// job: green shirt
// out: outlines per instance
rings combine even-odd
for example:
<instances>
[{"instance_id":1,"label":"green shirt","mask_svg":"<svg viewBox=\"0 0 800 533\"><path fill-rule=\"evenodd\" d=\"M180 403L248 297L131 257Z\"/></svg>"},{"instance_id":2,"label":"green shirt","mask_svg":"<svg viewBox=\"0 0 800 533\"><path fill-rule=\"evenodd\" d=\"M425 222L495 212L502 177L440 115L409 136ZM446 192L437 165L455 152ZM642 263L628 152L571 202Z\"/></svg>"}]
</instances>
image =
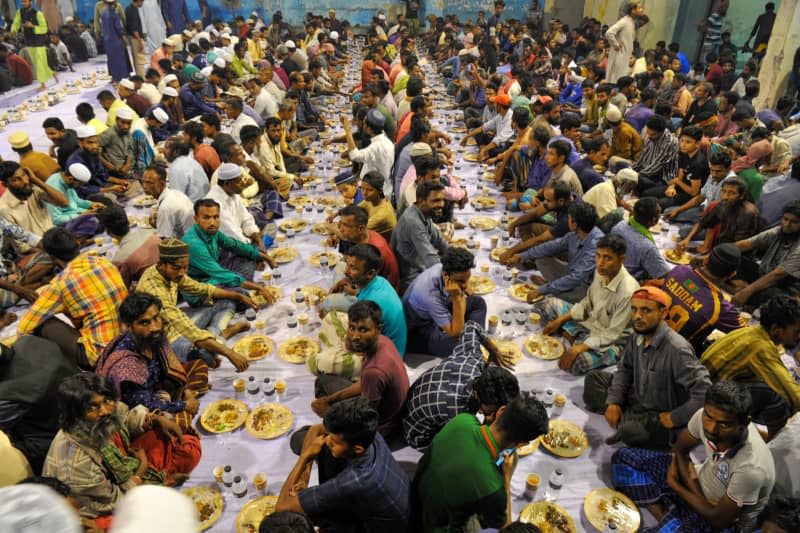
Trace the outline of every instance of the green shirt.
<instances>
[{"instance_id":1,"label":"green shirt","mask_svg":"<svg viewBox=\"0 0 800 533\"><path fill-rule=\"evenodd\" d=\"M221 266L218 261L221 249L230 249L234 254L256 260L260 259L260 251L254 246L234 239L219 231L212 235L208 235L195 224L189 228L182 240L189 246L189 276L198 281L216 286L229 287L239 287L246 279L240 275ZM193 304L194 299L190 296L186 299Z\"/></svg>"},{"instance_id":2,"label":"green shirt","mask_svg":"<svg viewBox=\"0 0 800 533\"><path fill-rule=\"evenodd\" d=\"M463 413L450 420L435 437L419 464L414 482L416 493L421 501L423 532L428 533L443 533L462 530L470 516L477 515L483 528L500 528L505 524L507 499L504 478L500 467L495 465L500 449L486 426L485 431L473 414Z\"/></svg>"}]
</instances>

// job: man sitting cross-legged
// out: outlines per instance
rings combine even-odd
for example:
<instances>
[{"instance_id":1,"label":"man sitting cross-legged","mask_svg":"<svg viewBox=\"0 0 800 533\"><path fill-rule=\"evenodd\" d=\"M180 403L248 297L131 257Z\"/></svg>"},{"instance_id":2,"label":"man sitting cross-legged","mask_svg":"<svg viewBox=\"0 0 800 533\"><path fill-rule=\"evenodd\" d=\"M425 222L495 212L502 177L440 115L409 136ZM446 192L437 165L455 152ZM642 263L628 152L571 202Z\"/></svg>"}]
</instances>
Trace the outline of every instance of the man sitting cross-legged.
<instances>
[{"instance_id":1,"label":"man sitting cross-legged","mask_svg":"<svg viewBox=\"0 0 800 533\"><path fill-rule=\"evenodd\" d=\"M208 367L201 359L183 363L177 358L165 336L161 314L162 302L154 296L144 293L132 293L122 303L119 310L121 321L128 330L109 343L99 360L95 372L109 381L118 392L121 400L131 408L141 404L151 411L158 410L174 419L184 431L190 431L192 418L198 411L197 395L208 391Z\"/></svg>"},{"instance_id":2,"label":"man sitting cross-legged","mask_svg":"<svg viewBox=\"0 0 800 533\"><path fill-rule=\"evenodd\" d=\"M594 368L612 365L617 362L622 348L632 333L630 299L634 291L639 288L639 284L627 271L624 266L626 247L624 239L617 235L608 235L598 239L595 254L596 269L593 280L585 297L574 305L555 297L549 297L536 306L546 324L542 333L548 335L555 334L560 330L571 340L572 345L560 358L559 367L574 374L583 374Z\"/></svg>"},{"instance_id":3,"label":"man sitting cross-legged","mask_svg":"<svg viewBox=\"0 0 800 533\"><path fill-rule=\"evenodd\" d=\"M282 486L276 506L276 511L292 511L305 513L315 525L326 531L368 531L386 533L405 533L409 514L409 481L407 475L393 457L389 448L378 430L380 416L370 401L363 397L355 397L336 403L325 414L323 422L312 427L305 436L301 448L292 446L300 457ZM312 466L315 461L318 467L319 486L308 487Z\"/></svg>"},{"instance_id":4,"label":"man sitting cross-legged","mask_svg":"<svg viewBox=\"0 0 800 533\"><path fill-rule=\"evenodd\" d=\"M246 323L227 326L235 312L237 303L257 309L257 306L247 294L195 281L186 274L189 264L189 246L176 239L169 239L159 244L159 262L144 271L137 286L137 291L150 294L160 299L162 303L161 317L164 321L167 337L173 349L182 361L199 357L212 367L220 365L216 354L224 356L241 372L249 366L247 358L229 348L217 340L217 335L226 339L250 327ZM187 310L188 314L177 306L179 292L214 301L213 304Z\"/></svg>"},{"instance_id":5,"label":"man sitting cross-legged","mask_svg":"<svg viewBox=\"0 0 800 533\"><path fill-rule=\"evenodd\" d=\"M686 428L682 430L671 453L623 447L612 456L613 485L639 505L645 505L659 521L658 526L646 531L689 531L701 533L723 531L751 532L758 529L759 515L768 502L775 480L775 468L772 456L756 426L750 422L751 399L746 387L730 381L721 381L711 386L706 393L704 406L693 414ZM689 453L702 443L705 449L705 461L697 468L693 463Z\"/></svg>"},{"instance_id":6,"label":"man sitting cross-legged","mask_svg":"<svg viewBox=\"0 0 800 533\"><path fill-rule=\"evenodd\" d=\"M101 529L107 529L110 524L110 516L125 492L143 483L174 485L182 482L200 461L199 440L185 437L176 423L166 417L150 412L142 406L129 410L124 403L116 401L113 386L103 378L92 373L82 373L66 378L58 390L58 404L61 429L51 444L42 472L44 476L57 478L70 487L70 495L76 500L81 517L93 519ZM147 433L156 432L161 436L148 436Z\"/></svg>"}]
</instances>

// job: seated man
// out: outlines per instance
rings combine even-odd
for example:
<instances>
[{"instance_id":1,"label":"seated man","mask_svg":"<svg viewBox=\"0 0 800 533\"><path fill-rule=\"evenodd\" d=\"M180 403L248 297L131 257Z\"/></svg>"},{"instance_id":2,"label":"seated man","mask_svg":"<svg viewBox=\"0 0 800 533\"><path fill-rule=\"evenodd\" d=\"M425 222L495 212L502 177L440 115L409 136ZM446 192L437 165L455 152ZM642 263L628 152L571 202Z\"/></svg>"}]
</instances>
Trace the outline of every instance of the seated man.
<instances>
[{"instance_id":1,"label":"seated man","mask_svg":"<svg viewBox=\"0 0 800 533\"><path fill-rule=\"evenodd\" d=\"M734 275L741 262L741 254L734 244L728 243L716 246L703 260L702 266L695 267L688 265L676 266L666 275L662 289L672 298L672 306L669 310L666 320L669 326L690 342L697 353L702 353L707 336L715 329L726 333L742 327L744 323L739 312L726 298L721 287L727 284Z\"/></svg>"},{"instance_id":2,"label":"seated man","mask_svg":"<svg viewBox=\"0 0 800 533\"><path fill-rule=\"evenodd\" d=\"M694 224L698 222L702 213L711 203L719 200L723 183L729 178L735 176L731 171L731 159L729 153L722 151L718 151L710 156L708 178L702 186L699 194L694 196L687 202L680 206L670 208L668 212L664 214L664 218L680 225ZM684 230L680 234L685 235Z\"/></svg>"},{"instance_id":3,"label":"seated man","mask_svg":"<svg viewBox=\"0 0 800 533\"><path fill-rule=\"evenodd\" d=\"M439 254L443 254L449 247L431 218L442 216L445 199L444 194L444 186L439 182L426 182L417 187L417 203L403 212L392 234L391 245L398 260L400 275L400 294L404 292L422 271L440 262Z\"/></svg>"},{"instance_id":4,"label":"seated man","mask_svg":"<svg viewBox=\"0 0 800 533\"><path fill-rule=\"evenodd\" d=\"M759 305L777 294L786 294L795 295L800 294L800 238L800 200L792 200L783 206L783 215L779 226L768 229L750 238L736 243L737 247L744 253L753 251L760 255L760 261L757 265L752 259L744 259L739 276L750 283L739 290L732 299L733 304L740 307L747 305L754 307Z\"/></svg>"},{"instance_id":5,"label":"seated man","mask_svg":"<svg viewBox=\"0 0 800 533\"><path fill-rule=\"evenodd\" d=\"M631 299L631 313L635 334L630 338L622 352L621 359L614 374L599 370L588 372L584 384L584 401L591 412L604 413L607 422L617 432L605 441L611 444L621 441L630 446L664 450L668 449L675 433L687 424L691 416L701 404L703 396L710 383L707 369L699 363L690 344L664 322L672 301L666 293L656 287L644 286L634 292Z\"/></svg>"},{"instance_id":6,"label":"seated man","mask_svg":"<svg viewBox=\"0 0 800 533\"><path fill-rule=\"evenodd\" d=\"M552 296L535 306L539 311L545 324L543 331L545 335L557 334L561 329L571 342L571 346L560 358L559 367L574 374L583 374L595 368L617 364L621 350L631 335L631 310L630 301L632 293L639 288L639 284L624 268L626 245L624 240L616 235L609 235L598 239L595 253L596 273L585 297L573 305L562 299Z\"/></svg>"},{"instance_id":7,"label":"seated man","mask_svg":"<svg viewBox=\"0 0 800 533\"><path fill-rule=\"evenodd\" d=\"M86 254L79 255L80 250L74 236L62 228L52 228L45 233L42 240L43 248L61 270L40 293L38 297L21 319L17 335L33 334L52 341L58 345L66 358L84 369L92 369L106 344L119 334L120 328L117 307L128 292L117 269L105 258ZM68 324L55 316L64 313L75 326Z\"/></svg>"},{"instance_id":8,"label":"seated man","mask_svg":"<svg viewBox=\"0 0 800 533\"><path fill-rule=\"evenodd\" d=\"M474 255L466 249L453 247L445 251L441 258L441 263L434 264L419 275L414 281L403 296L403 302L408 327L409 351L429 354L440 357L448 357L453 351L466 323L471 320L485 328L487 307L485 300L480 296L467 294L471 271L474 266Z\"/></svg>"},{"instance_id":9,"label":"seated man","mask_svg":"<svg viewBox=\"0 0 800 533\"><path fill-rule=\"evenodd\" d=\"M197 281L219 287L247 289L257 291L269 305L274 302L274 296L267 286L253 282L228 268L221 263L221 256L234 257L239 260L264 261L272 267L273 263L271 258L254 246L234 239L219 231L220 223L220 206L214 199L204 198L194 203L195 223L186 233L182 239L189 247L189 267L188 274ZM202 302L205 298L186 295L185 298L190 304L195 305Z\"/></svg>"},{"instance_id":10,"label":"seated man","mask_svg":"<svg viewBox=\"0 0 800 533\"><path fill-rule=\"evenodd\" d=\"M661 254L649 229L658 222L661 214L661 209L656 198L649 197L640 199L634 207L633 215L627 222L623 220L619 222L612 228L611 233L621 236L625 241L627 247L625 269L639 281L663 278L671 269Z\"/></svg>"},{"instance_id":11,"label":"seated man","mask_svg":"<svg viewBox=\"0 0 800 533\"><path fill-rule=\"evenodd\" d=\"M315 400L311 403L312 410L323 418L333 405L349 398L360 396L368 400L378 412L378 430L386 439L399 427L403 408L409 386L407 371L391 339L380 334L382 323L382 311L376 303L369 300L362 300L353 305L348 311L348 324L346 346L348 350L362 355L364 360L359 381L354 383L340 376L323 375L318 377L315 384ZM292 437L293 449L298 450L304 431L300 430Z\"/></svg>"},{"instance_id":12,"label":"seated man","mask_svg":"<svg viewBox=\"0 0 800 533\"><path fill-rule=\"evenodd\" d=\"M511 366L503 358L484 329L475 322L467 322L453 353L425 372L413 383L408 393L406 413L403 419L403 433L405 441L416 449L425 449L445 424L461 413L481 413L486 423L492 423L499 408L505 406L519 395L519 385L516 377L502 366ZM488 362L483 359L482 346L490 353Z\"/></svg>"},{"instance_id":13,"label":"seated man","mask_svg":"<svg viewBox=\"0 0 800 533\"><path fill-rule=\"evenodd\" d=\"M62 357L59 347L50 341L34 336L26 335L21 337L10 347L0 346L0 429L10 440L12 445L24 454L34 472L40 473L50 444L58 429L58 413L54 406L58 387L63 379L79 372L78 366Z\"/></svg>"},{"instance_id":14,"label":"seated man","mask_svg":"<svg viewBox=\"0 0 800 533\"><path fill-rule=\"evenodd\" d=\"M182 483L199 462L201 454L199 439L184 435L176 423L165 416L150 412L142 406L129 410L125 404L114 399L115 393L110 383L103 378L92 373L81 373L65 379L58 390L58 403L60 428L51 445L41 475L56 478L70 487L70 495L78 504L80 516L94 520L99 528L108 529L111 514L124 493L143 483L173 485Z\"/></svg>"},{"instance_id":15,"label":"seated man","mask_svg":"<svg viewBox=\"0 0 800 533\"><path fill-rule=\"evenodd\" d=\"M415 525L414 531L463 531L470 517L476 515L481 526L499 528L511 521L509 496L511 479L516 461L516 453L504 454L505 450L518 448L548 432L548 418L544 406L536 399L529 397L518 397L499 409L490 425L482 425L472 413L463 413L450 420L435 437L419 464L412 485L412 502L417 508L421 523ZM470 482L454 483L456 479Z\"/></svg>"},{"instance_id":16,"label":"seated man","mask_svg":"<svg viewBox=\"0 0 800 533\"><path fill-rule=\"evenodd\" d=\"M126 287L138 281L145 270L159 261L159 245L161 241L152 228L140 228L132 232L127 214L123 208L118 206L108 206L98 212L98 218L110 237L117 240L119 244L111 262L118 269Z\"/></svg>"},{"instance_id":17,"label":"seated man","mask_svg":"<svg viewBox=\"0 0 800 533\"><path fill-rule=\"evenodd\" d=\"M383 277L397 290L399 286L399 270L397 258L386 240L376 231L368 229L368 214L363 208L351 205L339 210L338 231L336 237L340 237L339 246L339 251L344 254L352 246L358 244L368 244L373 246L379 251L381 258L381 263L377 273ZM331 238L329 242L335 245L335 239Z\"/></svg>"},{"instance_id":18,"label":"seated man","mask_svg":"<svg viewBox=\"0 0 800 533\"><path fill-rule=\"evenodd\" d=\"M90 181L77 187L78 195L82 198L94 201L101 201L106 198L117 199L127 198L128 185L123 180L109 175L109 172L100 160L100 147L98 135L94 127L90 126L80 126L76 131L80 148L72 153L67 161L68 167L76 163L84 164L91 172Z\"/></svg>"},{"instance_id":19,"label":"seated man","mask_svg":"<svg viewBox=\"0 0 800 533\"><path fill-rule=\"evenodd\" d=\"M130 409L142 404L150 411L159 411L174 419L183 430L192 433L191 422L199 407L197 396L209 391L207 365L199 360L183 363L177 358L165 336L161 316L162 303L156 297L145 293L132 293L120 305L120 319L128 330L116 338L106 347L98 362L95 373L107 380L116 390L120 398Z\"/></svg>"},{"instance_id":20,"label":"seated man","mask_svg":"<svg viewBox=\"0 0 800 533\"><path fill-rule=\"evenodd\" d=\"M664 197L654 187L649 190L647 196L654 196L659 198L659 203L663 209L674 207L687 208L686 204L694 205L693 199L700 194L702 186L709 177L709 167L707 159L701 147L700 143L703 137L703 131L697 126L687 126L681 131L679 142L679 150L677 174L667 182L667 186L663 193Z\"/></svg>"},{"instance_id":21,"label":"seated man","mask_svg":"<svg viewBox=\"0 0 800 533\"><path fill-rule=\"evenodd\" d=\"M758 529L759 516L766 506L775 481L775 467L770 453L756 426L750 422L751 399L747 389L729 380L713 384L705 394L704 406L693 414L686 428L682 430L671 453L630 448L621 448L612 457L613 485L641 506L645 504L659 522L656 530L688 531L707 533L714 531L734 531L751 532ZM696 468L689 453L702 442L707 459Z\"/></svg>"},{"instance_id":22,"label":"seated man","mask_svg":"<svg viewBox=\"0 0 800 533\"><path fill-rule=\"evenodd\" d=\"M642 152L638 160L634 162L631 168L640 174L637 189L639 197L648 196L652 190L663 192L666 188L666 183L677 174L679 152L678 141L672 133L667 130L667 119L660 115L654 115L646 121L647 134L643 144ZM659 197L662 193L654 194Z\"/></svg>"},{"instance_id":23,"label":"seated man","mask_svg":"<svg viewBox=\"0 0 800 533\"><path fill-rule=\"evenodd\" d=\"M242 178L242 167L232 163L224 163L217 169L219 183L211 187L206 197L214 200L220 205L220 221L219 230L226 235L243 243L254 244L260 251L265 252L260 231L252 214L248 211L241 194L247 185ZM256 264L255 260L238 256L226 250L220 257L221 264L249 280L253 280Z\"/></svg>"},{"instance_id":24,"label":"seated man","mask_svg":"<svg viewBox=\"0 0 800 533\"><path fill-rule=\"evenodd\" d=\"M595 267L595 247L598 240L603 236L603 232L597 226L597 215L594 207L590 204L582 202L573 202L568 209L568 227L570 231L562 237L539 244L518 255L511 256L505 263L514 264L535 262L537 268L543 276L532 276L531 280L540 287L528 292L528 301L532 302L545 295L551 295L572 303L578 302L584 298L591 282ZM569 261L565 263L557 257L566 253Z\"/></svg>"},{"instance_id":25,"label":"seated man","mask_svg":"<svg viewBox=\"0 0 800 533\"><path fill-rule=\"evenodd\" d=\"M783 344L788 350L797 345L800 339L800 303L795 299L786 295L776 295L760 307L760 324L735 330L716 341L701 355L700 361L708 370L713 380L732 380L749 384L756 412L750 413L756 422L767 426L768 431L773 434L783 425L788 417L800 407L800 387L782 362L778 346Z\"/></svg>"},{"instance_id":26,"label":"seated man","mask_svg":"<svg viewBox=\"0 0 800 533\"><path fill-rule=\"evenodd\" d=\"M159 262L145 270L137 286L137 291L150 294L160 299L162 303L161 317L165 324L167 339L182 362L194 358L202 358L211 368L219 366L217 354L226 357L240 373L250 365L246 358L216 340L217 335L226 339L248 328L247 324L228 325L236 309L236 303L257 309L257 305L246 294L197 282L186 274L189 264L189 246L176 239L168 239L159 245ZM187 310L188 314L178 307L178 291L182 293L213 300L215 304Z\"/></svg>"},{"instance_id":27,"label":"seated man","mask_svg":"<svg viewBox=\"0 0 800 533\"><path fill-rule=\"evenodd\" d=\"M403 305L397 293L387 280L378 274L378 269L381 263L381 258L377 249L369 244L357 244L348 248L344 258L346 265L343 278L334 284L330 290L330 294L340 294L347 297L348 306L356 301L371 300L380 306L383 318L381 333L392 340L401 358L405 355L407 331Z\"/></svg>"},{"instance_id":28,"label":"seated man","mask_svg":"<svg viewBox=\"0 0 800 533\"><path fill-rule=\"evenodd\" d=\"M65 228L82 241L97 234L100 228L96 214L96 210L103 208L104 204L81 199L77 194L76 187L89 182L92 174L84 164L76 163L66 169L56 173L49 177L46 183L64 195L68 201L67 205L62 207L51 203L45 204L54 225Z\"/></svg>"},{"instance_id":29,"label":"seated man","mask_svg":"<svg viewBox=\"0 0 800 533\"><path fill-rule=\"evenodd\" d=\"M68 200L62 193L39 178L29 169L11 161L0 162L0 182L6 187L6 191L0 198L0 215L9 222L35 234L42 235L49 229L53 227L53 221L46 207L51 204L62 208L68 206Z\"/></svg>"},{"instance_id":30,"label":"seated man","mask_svg":"<svg viewBox=\"0 0 800 533\"><path fill-rule=\"evenodd\" d=\"M786 424L767 444L775 464L775 482L770 500L763 514L764 522L760 529L764 532L785 533L798 530L800 526L800 484L795 473L795 466L800 458L800 413L795 413Z\"/></svg>"},{"instance_id":31,"label":"seated man","mask_svg":"<svg viewBox=\"0 0 800 533\"><path fill-rule=\"evenodd\" d=\"M568 208L575 200L568 184L562 181L548 182L543 190L541 203L537 200L532 208L508 225L509 236L514 237L518 229L522 242L512 247L502 255L502 260L507 261L509 257L521 253L530 248L539 244L563 237L569 233L568 218Z\"/></svg>"},{"instance_id":32,"label":"seated man","mask_svg":"<svg viewBox=\"0 0 800 533\"><path fill-rule=\"evenodd\" d=\"M380 531L386 533L405 533L409 514L409 482L406 474L394 458L384 439L377 430L380 416L372 403L366 398L355 397L335 404L324 414L323 424L314 426L306 435L301 449L296 449L299 459L282 486L276 505L276 512L291 511L306 514L316 526L328 531ZM319 470L319 485L312 487L307 486L315 460Z\"/></svg>"},{"instance_id":33,"label":"seated man","mask_svg":"<svg viewBox=\"0 0 800 533\"><path fill-rule=\"evenodd\" d=\"M176 189L167 187L167 172L162 166L153 165L145 169L142 178L142 186L145 193L157 199L157 209L154 226L157 236L163 238L181 238L194 223L194 214L192 200L182 192Z\"/></svg>"}]
</instances>

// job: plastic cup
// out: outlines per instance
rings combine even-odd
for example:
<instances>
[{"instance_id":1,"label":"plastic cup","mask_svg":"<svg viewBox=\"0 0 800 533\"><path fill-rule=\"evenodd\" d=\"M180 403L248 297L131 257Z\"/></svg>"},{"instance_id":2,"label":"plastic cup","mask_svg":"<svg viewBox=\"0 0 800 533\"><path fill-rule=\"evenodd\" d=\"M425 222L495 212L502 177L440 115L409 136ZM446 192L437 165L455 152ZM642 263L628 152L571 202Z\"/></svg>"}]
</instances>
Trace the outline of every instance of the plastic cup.
<instances>
[{"instance_id":1,"label":"plastic cup","mask_svg":"<svg viewBox=\"0 0 800 533\"><path fill-rule=\"evenodd\" d=\"M488 331L491 335L492 334L496 332L499 321L499 318L495 315L491 315L488 319Z\"/></svg>"},{"instance_id":2,"label":"plastic cup","mask_svg":"<svg viewBox=\"0 0 800 533\"><path fill-rule=\"evenodd\" d=\"M539 475L535 473L532 473L527 476L526 480L526 484L525 497L529 500L533 500L541 482L541 479Z\"/></svg>"},{"instance_id":3,"label":"plastic cup","mask_svg":"<svg viewBox=\"0 0 800 533\"><path fill-rule=\"evenodd\" d=\"M224 465L219 465L215 467L214 466L213 473L214 479L217 484L221 484L223 483L223 479Z\"/></svg>"},{"instance_id":4,"label":"plastic cup","mask_svg":"<svg viewBox=\"0 0 800 533\"><path fill-rule=\"evenodd\" d=\"M266 492L267 482L267 478L266 474L262 472L259 472L254 475L253 479L253 483L256 490L259 494L263 496Z\"/></svg>"}]
</instances>

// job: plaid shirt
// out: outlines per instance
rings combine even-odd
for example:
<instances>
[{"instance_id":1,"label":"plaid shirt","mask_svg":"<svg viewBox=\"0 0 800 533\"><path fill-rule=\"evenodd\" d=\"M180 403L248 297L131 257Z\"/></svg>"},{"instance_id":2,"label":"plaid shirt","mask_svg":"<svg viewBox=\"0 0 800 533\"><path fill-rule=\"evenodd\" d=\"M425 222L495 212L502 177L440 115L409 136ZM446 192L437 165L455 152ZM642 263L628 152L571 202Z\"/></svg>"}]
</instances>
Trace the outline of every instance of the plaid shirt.
<instances>
[{"instance_id":1,"label":"plaid shirt","mask_svg":"<svg viewBox=\"0 0 800 533\"><path fill-rule=\"evenodd\" d=\"M186 338L194 344L200 341L214 337L211 333L198 327L177 305L178 292L211 300L215 291L214 286L198 282L186 275L178 282L169 282L157 271L157 266L153 265L144 271L136 287L137 292L142 292L150 294L160 299L162 303L161 317L164 322L165 332L170 343L174 342L181 336Z\"/></svg>"},{"instance_id":2,"label":"plaid shirt","mask_svg":"<svg viewBox=\"0 0 800 533\"><path fill-rule=\"evenodd\" d=\"M117 268L105 258L86 255L80 255L71 261L61 273L51 280L28 311L22 318L18 330L18 335L31 334L48 319L62 313L68 316L73 323L78 325L80 336L79 342L83 344L87 361L93 366L103 348L120 333L120 323L118 313L118 304L124 300L128 293L127 289Z\"/></svg>"},{"instance_id":3,"label":"plaid shirt","mask_svg":"<svg viewBox=\"0 0 800 533\"><path fill-rule=\"evenodd\" d=\"M448 421L466 410L468 400L472 392L473 381L482 373L486 365L481 352L481 344L486 337L486 331L474 321L468 321L451 356L447 358L421 375L412 386L408 394L407 414L403 420L403 431L406 442L415 448L422 448L428 446L435 435Z\"/></svg>"}]
</instances>

